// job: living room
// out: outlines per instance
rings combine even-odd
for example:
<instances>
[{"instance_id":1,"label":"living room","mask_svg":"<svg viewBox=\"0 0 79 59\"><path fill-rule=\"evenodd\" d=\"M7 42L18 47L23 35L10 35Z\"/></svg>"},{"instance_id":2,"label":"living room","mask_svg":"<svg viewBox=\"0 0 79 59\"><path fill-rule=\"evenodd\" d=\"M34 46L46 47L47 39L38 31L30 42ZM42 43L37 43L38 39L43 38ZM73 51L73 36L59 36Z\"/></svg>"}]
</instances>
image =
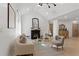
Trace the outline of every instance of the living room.
<instances>
[{"instance_id":1,"label":"living room","mask_svg":"<svg viewBox=\"0 0 79 59\"><path fill-rule=\"evenodd\" d=\"M0 3L0 17L1 15L0 20L1 18L0 23L0 47L1 45L0 50L0 56L13 56L21 54L22 52L26 54L23 54L19 56L26 55L24 56L29 55L26 53L31 53L31 52L23 52L23 51L23 50L19 50L22 49L26 49L24 50L25 51L27 50L24 46L24 48L22 47L15 49L14 42L17 42L14 40L18 40L17 37L23 35L27 37L27 38L26 42L27 43L28 41L27 40L33 40L34 47L30 48L27 48L29 49L28 51L31 49L32 50L31 51L35 53L32 55L37 56L57 56L62 55L60 56L69 55L79 55L78 49L79 49L77 46L78 45L79 29L79 17L78 19L79 11L79 3ZM64 36L65 37L64 40L63 51L61 47L57 48L56 49L56 45L53 49L53 42L55 38L56 35L60 36ZM14 52L17 50L19 52ZM21 43L21 44L25 44L25 43ZM36 50L32 51L34 49ZM73 45L74 47L71 46Z\"/></svg>"}]
</instances>

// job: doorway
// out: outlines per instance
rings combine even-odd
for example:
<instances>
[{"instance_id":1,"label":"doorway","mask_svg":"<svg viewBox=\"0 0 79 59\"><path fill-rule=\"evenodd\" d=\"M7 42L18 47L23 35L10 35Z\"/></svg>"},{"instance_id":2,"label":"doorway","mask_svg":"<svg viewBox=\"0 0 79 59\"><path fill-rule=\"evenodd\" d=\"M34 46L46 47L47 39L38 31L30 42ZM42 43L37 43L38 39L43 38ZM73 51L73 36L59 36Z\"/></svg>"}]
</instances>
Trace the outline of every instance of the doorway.
<instances>
[{"instance_id":1,"label":"doorway","mask_svg":"<svg viewBox=\"0 0 79 59\"><path fill-rule=\"evenodd\" d=\"M51 23L49 23L49 30L53 37L53 24Z\"/></svg>"},{"instance_id":2,"label":"doorway","mask_svg":"<svg viewBox=\"0 0 79 59\"><path fill-rule=\"evenodd\" d=\"M79 24L77 23L72 23L72 37L79 37Z\"/></svg>"}]
</instances>

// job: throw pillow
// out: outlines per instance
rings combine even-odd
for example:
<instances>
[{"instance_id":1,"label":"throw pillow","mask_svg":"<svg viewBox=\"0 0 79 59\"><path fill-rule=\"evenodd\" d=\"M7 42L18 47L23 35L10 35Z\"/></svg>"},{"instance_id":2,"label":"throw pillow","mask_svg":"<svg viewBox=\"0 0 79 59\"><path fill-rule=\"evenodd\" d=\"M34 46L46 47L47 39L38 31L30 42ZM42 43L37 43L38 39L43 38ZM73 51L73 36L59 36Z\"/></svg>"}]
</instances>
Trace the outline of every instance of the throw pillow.
<instances>
[{"instance_id":1,"label":"throw pillow","mask_svg":"<svg viewBox=\"0 0 79 59\"><path fill-rule=\"evenodd\" d=\"M25 35L23 33L20 37L20 43L26 43L26 39L27 40Z\"/></svg>"}]
</instances>

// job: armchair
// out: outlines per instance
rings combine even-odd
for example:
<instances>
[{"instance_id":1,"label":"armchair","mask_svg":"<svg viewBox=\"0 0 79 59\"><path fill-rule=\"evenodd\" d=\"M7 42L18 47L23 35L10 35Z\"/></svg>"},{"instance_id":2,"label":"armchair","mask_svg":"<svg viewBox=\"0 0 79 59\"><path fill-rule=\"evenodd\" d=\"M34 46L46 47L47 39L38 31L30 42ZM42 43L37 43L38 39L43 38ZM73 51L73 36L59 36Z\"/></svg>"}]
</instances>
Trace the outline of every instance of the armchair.
<instances>
[{"instance_id":1,"label":"armchair","mask_svg":"<svg viewBox=\"0 0 79 59\"><path fill-rule=\"evenodd\" d=\"M58 51L58 47L61 46L62 46L62 51L63 49L64 41L64 37L59 36L55 36L55 39L53 41L53 45L56 45Z\"/></svg>"}]
</instances>

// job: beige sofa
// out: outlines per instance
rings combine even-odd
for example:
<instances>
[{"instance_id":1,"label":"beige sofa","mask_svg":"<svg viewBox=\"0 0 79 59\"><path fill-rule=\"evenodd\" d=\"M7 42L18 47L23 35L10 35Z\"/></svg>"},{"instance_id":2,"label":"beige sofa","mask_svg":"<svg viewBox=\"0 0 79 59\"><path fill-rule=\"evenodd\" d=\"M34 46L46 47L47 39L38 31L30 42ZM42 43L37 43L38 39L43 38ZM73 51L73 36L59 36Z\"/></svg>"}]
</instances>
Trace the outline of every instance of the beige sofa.
<instances>
[{"instance_id":1,"label":"beige sofa","mask_svg":"<svg viewBox=\"0 0 79 59\"><path fill-rule=\"evenodd\" d=\"M19 56L24 55L33 55L34 53L34 45L31 39L27 39L27 42L25 43L20 43L20 41L18 40L20 40L18 36L15 42L15 55L21 55Z\"/></svg>"}]
</instances>

